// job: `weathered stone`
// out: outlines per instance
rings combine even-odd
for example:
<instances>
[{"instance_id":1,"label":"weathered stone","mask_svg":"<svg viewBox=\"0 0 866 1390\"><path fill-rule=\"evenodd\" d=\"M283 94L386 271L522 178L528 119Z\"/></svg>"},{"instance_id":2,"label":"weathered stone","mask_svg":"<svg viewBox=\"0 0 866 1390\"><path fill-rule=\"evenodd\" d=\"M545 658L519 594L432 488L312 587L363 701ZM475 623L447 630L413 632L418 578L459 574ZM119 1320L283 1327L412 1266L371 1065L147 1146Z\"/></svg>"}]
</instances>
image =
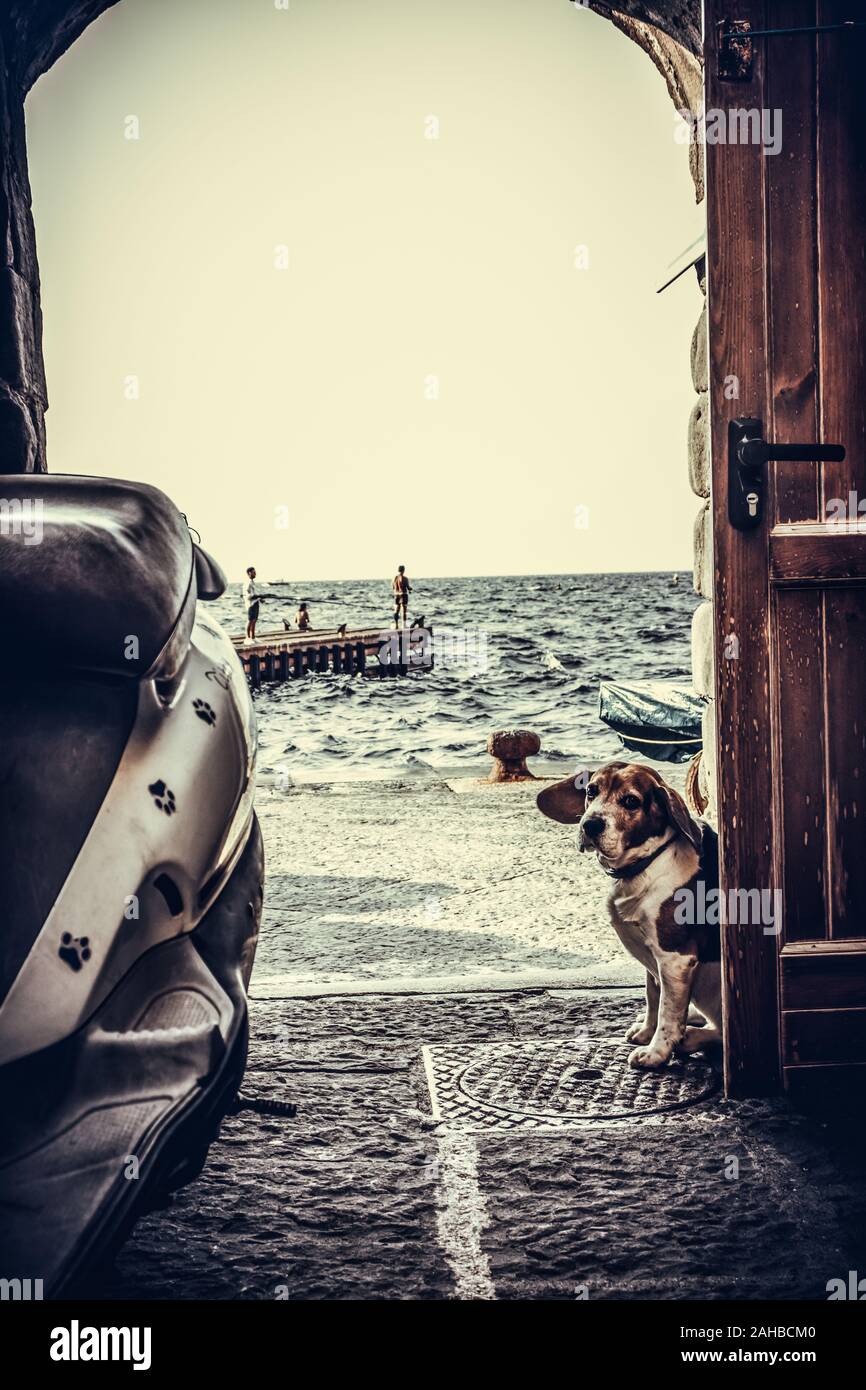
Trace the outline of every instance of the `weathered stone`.
<instances>
[{"instance_id":1,"label":"weathered stone","mask_svg":"<svg viewBox=\"0 0 866 1390\"><path fill-rule=\"evenodd\" d=\"M696 202L700 203L703 199L705 194L705 169L704 146L700 140L691 141L688 147L690 172L696 191ZM705 293L704 285L701 290Z\"/></svg>"},{"instance_id":2,"label":"weathered stone","mask_svg":"<svg viewBox=\"0 0 866 1390\"><path fill-rule=\"evenodd\" d=\"M0 378L11 386L32 396L42 396L44 386L41 365L41 325L37 300L30 285L13 268L0 266Z\"/></svg>"},{"instance_id":3,"label":"weathered stone","mask_svg":"<svg viewBox=\"0 0 866 1390\"><path fill-rule=\"evenodd\" d=\"M667 14L663 23L656 7L618 4L614 6L600 5L596 7L608 11L613 23L648 54L664 79L673 104L678 111L697 115L701 105L703 90L703 75L701 63L696 55L700 48L690 50L686 41L686 27L681 17L679 24L673 15ZM696 192L696 202L700 203L704 196L704 165L702 143L694 140L688 146L689 166ZM640 18L634 17L639 7Z\"/></svg>"},{"instance_id":4,"label":"weathered stone","mask_svg":"<svg viewBox=\"0 0 866 1390\"><path fill-rule=\"evenodd\" d=\"M707 799L704 793L700 770L703 752L699 751L693 758L687 767L684 795L685 802L694 816L701 817L707 808Z\"/></svg>"},{"instance_id":5,"label":"weathered stone","mask_svg":"<svg viewBox=\"0 0 866 1390\"><path fill-rule=\"evenodd\" d=\"M514 781L535 779L526 764L526 757L536 754L540 751L540 738L536 733L525 730L506 730L492 733L488 738L487 750L496 762L488 780L492 782Z\"/></svg>"},{"instance_id":6,"label":"weathered stone","mask_svg":"<svg viewBox=\"0 0 866 1390\"><path fill-rule=\"evenodd\" d=\"M702 716L702 739L703 743L700 776L700 787L708 803L705 816L711 823L716 824L718 811L717 788L717 766L715 700L710 698L705 705Z\"/></svg>"},{"instance_id":7,"label":"weathered stone","mask_svg":"<svg viewBox=\"0 0 866 1390\"><path fill-rule=\"evenodd\" d=\"M16 64L19 50L8 42L9 13L0 17L0 466L9 473L44 469L44 410L47 399L41 346L42 326L36 253L27 170L23 104Z\"/></svg>"},{"instance_id":8,"label":"weathered stone","mask_svg":"<svg viewBox=\"0 0 866 1390\"><path fill-rule=\"evenodd\" d=\"M710 502L706 501L697 514L694 526L694 590L704 598L712 598L714 581L712 535L712 511Z\"/></svg>"},{"instance_id":9,"label":"weathered stone","mask_svg":"<svg viewBox=\"0 0 866 1390\"><path fill-rule=\"evenodd\" d=\"M709 440L708 395L704 392L697 399L691 413L688 428L688 462L690 487L696 495L706 498L710 497L711 461Z\"/></svg>"},{"instance_id":10,"label":"weathered stone","mask_svg":"<svg viewBox=\"0 0 866 1390\"><path fill-rule=\"evenodd\" d=\"M591 0L591 9L606 15L619 25L625 20L636 20L642 23L643 27L655 29L659 37L666 36L674 40L697 61L702 52L701 7L698 0L665 0L664 4L654 3L649 0Z\"/></svg>"},{"instance_id":11,"label":"weathered stone","mask_svg":"<svg viewBox=\"0 0 866 1390\"><path fill-rule=\"evenodd\" d=\"M706 303L694 329L691 346L691 366L692 378L695 391L699 393L704 393L708 391L709 382L708 375L708 317Z\"/></svg>"},{"instance_id":12,"label":"weathered stone","mask_svg":"<svg viewBox=\"0 0 866 1390\"><path fill-rule=\"evenodd\" d=\"M704 602L695 609L692 619L691 638L691 659L693 687L699 695L713 697L714 690L713 606L711 602Z\"/></svg>"},{"instance_id":13,"label":"weathered stone","mask_svg":"<svg viewBox=\"0 0 866 1390\"><path fill-rule=\"evenodd\" d=\"M2 26L3 36L23 97L41 74L46 71L99 15L116 4L118 0L40 0L39 4L31 0L14 0L3 7Z\"/></svg>"},{"instance_id":14,"label":"weathered stone","mask_svg":"<svg viewBox=\"0 0 866 1390\"><path fill-rule=\"evenodd\" d=\"M12 388L0 383L0 472L22 472L39 471L39 439L26 399Z\"/></svg>"}]
</instances>

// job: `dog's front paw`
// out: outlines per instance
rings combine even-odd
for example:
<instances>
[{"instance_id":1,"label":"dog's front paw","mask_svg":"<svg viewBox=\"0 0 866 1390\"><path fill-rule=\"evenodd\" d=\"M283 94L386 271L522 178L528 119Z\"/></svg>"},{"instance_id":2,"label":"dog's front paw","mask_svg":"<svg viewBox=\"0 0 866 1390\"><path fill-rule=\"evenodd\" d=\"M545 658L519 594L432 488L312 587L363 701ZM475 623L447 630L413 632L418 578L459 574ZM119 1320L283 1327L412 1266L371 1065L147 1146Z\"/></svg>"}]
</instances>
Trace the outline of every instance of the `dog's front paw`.
<instances>
[{"instance_id":1,"label":"dog's front paw","mask_svg":"<svg viewBox=\"0 0 866 1390\"><path fill-rule=\"evenodd\" d=\"M651 1046L645 1046L634 1049L630 1054L628 1060L630 1066L643 1069L657 1069L663 1067L669 1060L670 1052Z\"/></svg>"},{"instance_id":2,"label":"dog's front paw","mask_svg":"<svg viewBox=\"0 0 866 1390\"><path fill-rule=\"evenodd\" d=\"M648 1044L651 1040L655 1031L654 1027L649 1026L640 1020L637 1020L628 1030L625 1036L625 1041L635 1042L641 1044Z\"/></svg>"}]
</instances>

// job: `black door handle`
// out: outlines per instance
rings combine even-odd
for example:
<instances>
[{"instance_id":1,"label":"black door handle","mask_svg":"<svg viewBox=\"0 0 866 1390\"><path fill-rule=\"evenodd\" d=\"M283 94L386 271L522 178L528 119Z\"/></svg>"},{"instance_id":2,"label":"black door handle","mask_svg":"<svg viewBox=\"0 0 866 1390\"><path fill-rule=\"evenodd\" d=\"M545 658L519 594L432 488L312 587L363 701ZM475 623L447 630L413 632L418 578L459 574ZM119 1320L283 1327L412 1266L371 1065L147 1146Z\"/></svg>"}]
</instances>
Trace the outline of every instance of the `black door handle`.
<instances>
[{"instance_id":1,"label":"black door handle","mask_svg":"<svg viewBox=\"0 0 866 1390\"><path fill-rule=\"evenodd\" d=\"M760 525L765 482L765 466L768 461L840 462L846 458L845 448L840 445L818 443L769 443L764 440L762 420L752 418L740 418L729 422L728 456L728 514L731 525L740 530L753 529Z\"/></svg>"},{"instance_id":2,"label":"black door handle","mask_svg":"<svg viewBox=\"0 0 866 1390\"><path fill-rule=\"evenodd\" d=\"M842 462L845 457L845 450L843 446L814 443L782 443L770 444L759 438L744 438L739 445L738 456L742 466L748 469L762 467L768 461L824 461Z\"/></svg>"}]
</instances>

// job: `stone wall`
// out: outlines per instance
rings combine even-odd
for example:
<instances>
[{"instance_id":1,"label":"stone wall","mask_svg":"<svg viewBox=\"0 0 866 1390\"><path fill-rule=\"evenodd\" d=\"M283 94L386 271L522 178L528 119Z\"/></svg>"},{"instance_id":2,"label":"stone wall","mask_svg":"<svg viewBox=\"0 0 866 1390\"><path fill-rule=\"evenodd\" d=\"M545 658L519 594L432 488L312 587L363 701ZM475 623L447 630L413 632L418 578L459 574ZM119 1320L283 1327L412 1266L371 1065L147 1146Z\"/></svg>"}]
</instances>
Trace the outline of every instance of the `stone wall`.
<instances>
[{"instance_id":1,"label":"stone wall","mask_svg":"<svg viewBox=\"0 0 866 1390\"><path fill-rule=\"evenodd\" d=\"M38 268L27 170L23 102L13 65L7 63L4 40L0 39L0 228L3 241L3 258L0 276L0 469L10 472L37 471L45 467L44 415L47 399L42 356L42 327Z\"/></svg>"},{"instance_id":2,"label":"stone wall","mask_svg":"<svg viewBox=\"0 0 866 1390\"><path fill-rule=\"evenodd\" d=\"M695 521L694 542L694 588L704 601L697 607L693 616L691 642L692 677L695 690L707 700L703 716L703 751L699 781L700 788L708 803L707 816L715 822L717 809L713 595L714 576L712 539L711 464L708 391L709 387L707 306L705 302L693 334L691 354L692 380L697 397L688 425L688 455L689 479L693 491L702 501ZM700 286L706 295L706 284L703 278Z\"/></svg>"},{"instance_id":3,"label":"stone wall","mask_svg":"<svg viewBox=\"0 0 866 1390\"><path fill-rule=\"evenodd\" d=\"M707 701L703 717L703 753L698 784L708 805L706 815L715 822L717 809L716 780L714 648L712 603L714 577L712 547L711 472L708 396L708 326L706 298L691 341L691 372L696 398L687 427L687 462L690 487L701 500L694 527L694 588L704 601L695 609L691 638L693 688ZM611 21L647 52L663 76L676 109L698 112L703 92L703 67L694 50L675 39L674 34L696 33L688 25L682 12L689 7L670 5L664 29L624 13L610 13ZM698 204L704 201L703 148L697 141L688 146L690 166ZM698 284L706 297L706 272L701 264ZM679 11L682 24L671 23L675 11ZM646 13L650 6L630 7Z\"/></svg>"},{"instance_id":4,"label":"stone wall","mask_svg":"<svg viewBox=\"0 0 866 1390\"><path fill-rule=\"evenodd\" d=\"M44 415L48 404L42 353L42 323L39 275L26 152L24 100L33 83L112 0L0 0L0 234L3 240L2 276L0 280L0 472L44 471L46 464Z\"/></svg>"}]
</instances>

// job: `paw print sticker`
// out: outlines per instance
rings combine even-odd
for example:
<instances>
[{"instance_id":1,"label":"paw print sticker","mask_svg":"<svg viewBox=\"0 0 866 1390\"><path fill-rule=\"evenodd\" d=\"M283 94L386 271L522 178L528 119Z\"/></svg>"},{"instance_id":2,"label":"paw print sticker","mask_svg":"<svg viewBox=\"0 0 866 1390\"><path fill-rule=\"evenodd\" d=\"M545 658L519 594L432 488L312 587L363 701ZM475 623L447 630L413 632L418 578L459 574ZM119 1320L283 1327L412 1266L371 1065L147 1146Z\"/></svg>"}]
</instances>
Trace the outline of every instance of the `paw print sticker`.
<instances>
[{"instance_id":1,"label":"paw print sticker","mask_svg":"<svg viewBox=\"0 0 866 1390\"><path fill-rule=\"evenodd\" d=\"M229 690L232 677L232 671L228 663L223 662L218 666L205 672L206 678L214 681L225 690Z\"/></svg>"},{"instance_id":2,"label":"paw print sticker","mask_svg":"<svg viewBox=\"0 0 866 1390\"><path fill-rule=\"evenodd\" d=\"M90 959L89 937L73 938L70 932L63 932L58 953L59 957L76 972L81 970L83 964Z\"/></svg>"},{"instance_id":3,"label":"paw print sticker","mask_svg":"<svg viewBox=\"0 0 866 1390\"><path fill-rule=\"evenodd\" d=\"M163 811L169 816L175 813L177 808L174 794L161 779L149 785L148 789L153 798L157 808Z\"/></svg>"},{"instance_id":4,"label":"paw print sticker","mask_svg":"<svg viewBox=\"0 0 866 1390\"><path fill-rule=\"evenodd\" d=\"M211 705L203 699L197 698L192 701L193 709L198 717L204 722L211 727L215 725L217 717L215 712Z\"/></svg>"}]
</instances>

